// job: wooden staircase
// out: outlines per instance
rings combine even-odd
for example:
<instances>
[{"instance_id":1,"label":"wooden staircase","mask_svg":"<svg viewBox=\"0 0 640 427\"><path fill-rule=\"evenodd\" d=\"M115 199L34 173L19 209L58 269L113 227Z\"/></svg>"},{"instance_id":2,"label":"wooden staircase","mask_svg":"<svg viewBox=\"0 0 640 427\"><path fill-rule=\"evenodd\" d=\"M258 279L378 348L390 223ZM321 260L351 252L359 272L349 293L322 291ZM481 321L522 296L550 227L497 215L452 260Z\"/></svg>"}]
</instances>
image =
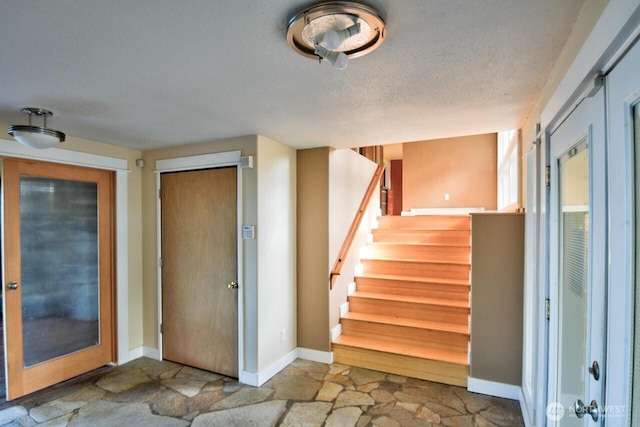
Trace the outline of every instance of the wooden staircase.
<instances>
[{"instance_id":1,"label":"wooden staircase","mask_svg":"<svg viewBox=\"0 0 640 427\"><path fill-rule=\"evenodd\" d=\"M385 216L379 218L379 228L373 231L373 242L368 245L367 254L361 261L363 273L355 277L356 291L348 296L349 311L341 317L342 333L333 343L334 360L340 363L466 387L469 373L468 350L469 346L470 238L470 216Z\"/></svg>"}]
</instances>

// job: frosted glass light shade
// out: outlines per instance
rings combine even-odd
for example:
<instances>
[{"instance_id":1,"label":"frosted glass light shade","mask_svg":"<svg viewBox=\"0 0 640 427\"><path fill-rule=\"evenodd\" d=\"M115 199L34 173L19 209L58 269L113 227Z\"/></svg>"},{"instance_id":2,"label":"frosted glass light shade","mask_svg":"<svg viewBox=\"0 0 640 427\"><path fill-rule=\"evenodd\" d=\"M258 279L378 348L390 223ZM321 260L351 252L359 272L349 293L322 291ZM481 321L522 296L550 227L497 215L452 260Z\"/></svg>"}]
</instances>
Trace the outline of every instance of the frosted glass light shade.
<instances>
[{"instance_id":1,"label":"frosted glass light shade","mask_svg":"<svg viewBox=\"0 0 640 427\"><path fill-rule=\"evenodd\" d=\"M14 130L9 132L14 138L18 142L26 146L37 149L42 149L51 148L57 145L64 140L64 133L61 139L59 135L53 133L48 129L41 128L32 126L33 130L23 130L25 129ZM41 133L38 129L47 131ZM28 126L22 126L26 128Z\"/></svg>"}]
</instances>

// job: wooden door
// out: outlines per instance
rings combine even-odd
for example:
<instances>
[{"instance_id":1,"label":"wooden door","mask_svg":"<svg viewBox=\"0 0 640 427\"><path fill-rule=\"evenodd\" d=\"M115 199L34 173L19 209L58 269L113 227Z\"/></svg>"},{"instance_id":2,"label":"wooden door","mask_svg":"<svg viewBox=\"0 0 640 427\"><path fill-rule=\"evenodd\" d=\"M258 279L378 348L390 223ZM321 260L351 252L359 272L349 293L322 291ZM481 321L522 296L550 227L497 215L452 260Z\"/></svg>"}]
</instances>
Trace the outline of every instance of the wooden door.
<instances>
[{"instance_id":1,"label":"wooden door","mask_svg":"<svg viewBox=\"0 0 640 427\"><path fill-rule=\"evenodd\" d=\"M238 377L237 332L237 291L228 285L237 282L237 167L169 173L161 174L162 302L162 340L163 358L169 360L234 377Z\"/></svg>"},{"instance_id":2,"label":"wooden door","mask_svg":"<svg viewBox=\"0 0 640 427\"><path fill-rule=\"evenodd\" d=\"M114 360L113 294L114 290L113 235L113 173L109 171L23 160L5 159L3 163L5 262L5 293L8 395L10 400L98 368Z\"/></svg>"}]
</instances>

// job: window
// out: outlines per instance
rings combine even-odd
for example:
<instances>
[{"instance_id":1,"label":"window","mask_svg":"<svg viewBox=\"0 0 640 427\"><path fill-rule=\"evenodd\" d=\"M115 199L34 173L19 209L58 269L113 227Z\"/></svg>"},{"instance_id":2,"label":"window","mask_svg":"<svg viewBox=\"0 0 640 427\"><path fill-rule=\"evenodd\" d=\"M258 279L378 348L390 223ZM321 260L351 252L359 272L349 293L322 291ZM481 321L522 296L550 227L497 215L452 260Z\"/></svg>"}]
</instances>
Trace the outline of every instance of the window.
<instances>
[{"instance_id":1,"label":"window","mask_svg":"<svg viewBox=\"0 0 640 427\"><path fill-rule=\"evenodd\" d=\"M518 130L516 130L498 132L498 147L497 151L498 157L497 161L498 169L498 177L497 181L498 185L498 210L515 210L520 208L520 172L520 145L519 141L520 137Z\"/></svg>"}]
</instances>

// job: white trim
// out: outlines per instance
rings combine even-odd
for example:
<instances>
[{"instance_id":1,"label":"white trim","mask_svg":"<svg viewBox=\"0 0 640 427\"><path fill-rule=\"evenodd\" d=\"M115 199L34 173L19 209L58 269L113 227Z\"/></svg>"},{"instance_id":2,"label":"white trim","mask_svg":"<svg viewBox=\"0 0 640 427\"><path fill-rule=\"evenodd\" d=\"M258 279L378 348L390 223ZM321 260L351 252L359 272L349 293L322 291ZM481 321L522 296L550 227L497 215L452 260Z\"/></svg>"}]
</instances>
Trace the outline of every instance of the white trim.
<instances>
[{"instance_id":1,"label":"white trim","mask_svg":"<svg viewBox=\"0 0 640 427\"><path fill-rule=\"evenodd\" d=\"M299 347L297 350L298 354L298 358L311 361L327 364L333 364L333 352L325 352L311 349L303 348Z\"/></svg>"},{"instance_id":2,"label":"white trim","mask_svg":"<svg viewBox=\"0 0 640 427\"><path fill-rule=\"evenodd\" d=\"M467 389L468 391L487 395L519 401L521 393L521 386L507 384L470 377L468 377L467 384Z\"/></svg>"},{"instance_id":3,"label":"white trim","mask_svg":"<svg viewBox=\"0 0 640 427\"><path fill-rule=\"evenodd\" d=\"M28 148L12 140L0 139L0 155L5 155L10 157L44 161L54 163L58 163L112 170L119 170L128 171L128 163L126 159L105 156L57 148L42 150Z\"/></svg>"},{"instance_id":4,"label":"white trim","mask_svg":"<svg viewBox=\"0 0 640 427\"><path fill-rule=\"evenodd\" d=\"M151 347L146 346L140 347L138 347L142 349L142 356L156 360L161 360L160 355L160 353L159 349Z\"/></svg>"},{"instance_id":5,"label":"white trim","mask_svg":"<svg viewBox=\"0 0 640 427\"><path fill-rule=\"evenodd\" d=\"M524 391L521 387L520 390L519 401L520 405L521 413L525 426L525 427L529 427L533 426L533 418L531 413L530 415L529 409L527 405L526 400L524 393Z\"/></svg>"},{"instance_id":6,"label":"white trim","mask_svg":"<svg viewBox=\"0 0 640 427\"><path fill-rule=\"evenodd\" d=\"M342 333L342 324L338 323L331 331L331 338L332 342L336 340Z\"/></svg>"},{"instance_id":7,"label":"white trim","mask_svg":"<svg viewBox=\"0 0 640 427\"><path fill-rule=\"evenodd\" d=\"M260 380L260 375L244 371L244 344L245 340L244 325L244 275L242 227L243 221L243 192L242 169L254 167L252 159L247 162L247 157L241 157L241 150L157 160L155 169L156 177L156 195L158 195L161 187L161 173L170 172L195 170L231 166L237 166L237 257L238 291L238 360L239 382L251 385L258 384ZM158 360L162 360L162 334L159 329L162 322L162 272L160 266L160 262L162 251L161 228L161 199L157 196L156 210L157 216L157 297L158 323L157 337L158 341Z\"/></svg>"},{"instance_id":8,"label":"white trim","mask_svg":"<svg viewBox=\"0 0 640 427\"><path fill-rule=\"evenodd\" d=\"M165 172L189 170L193 170L230 165L236 165L240 166L241 160L241 152L240 150L207 154L157 160L155 172Z\"/></svg>"},{"instance_id":9,"label":"white trim","mask_svg":"<svg viewBox=\"0 0 640 427\"><path fill-rule=\"evenodd\" d=\"M339 310L339 312L340 316L344 316L345 314L349 312L349 302L347 301L340 305Z\"/></svg>"},{"instance_id":10,"label":"white trim","mask_svg":"<svg viewBox=\"0 0 640 427\"><path fill-rule=\"evenodd\" d=\"M256 387L260 387L269 380L294 361L298 356L298 349L294 349L264 370L258 373L253 373L245 371L240 371L239 378L239 382Z\"/></svg>"},{"instance_id":11,"label":"white trim","mask_svg":"<svg viewBox=\"0 0 640 427\"><path fill-rule=\"evenodd\" d=\"M116 222L115 226L116 234L116 239L115 243L116 247L116 302L117 332L118 364L123 364L133 360L128 353L129 345L129 284L128 279L129 273L128 234L128 172L125 170L116 170Z\"/></svg>"},{"instance_id":12,"label":"white trim","mask_svg":"<svg viewBox=\"0 0 640 427\"><path fill-rule=\"evenodd\" d=\"M352 282L348 284L347 289L347 294L350 295L356 292L356 283L354 282Z\"/></svg>"},{"instance_id":13,"label":"white trim","mask_svg":"<svg viewBox=\"0 0 640 427\"><path fill-rule=\"evenodd\" d=\"M431 215L467 215L471 213L478 213L485 212L485 207L460 207L458 208L412 208L410 212L407 213L403 212L403 215L408 216Z\"/></svg>"},{"instance_id":14,"label":"white trim","mask_svg":"<svg viewBox=\"0 0 640 427\"><path fill-rule=\"evenodd\" d=\"M115 276L117 297L115 303L116 307L117 327L116 338L118 351L117 363L122 364L132 360L129 350L129 288L128 277L129 273L128 256L128 161L124 159L55 148L44 150L31 149L23 146L12 140L0 139L0 156L42 161L116 171L116 189L115 200L116 208L115 263L116 269Z\"/></svg>"}]
</instances>

